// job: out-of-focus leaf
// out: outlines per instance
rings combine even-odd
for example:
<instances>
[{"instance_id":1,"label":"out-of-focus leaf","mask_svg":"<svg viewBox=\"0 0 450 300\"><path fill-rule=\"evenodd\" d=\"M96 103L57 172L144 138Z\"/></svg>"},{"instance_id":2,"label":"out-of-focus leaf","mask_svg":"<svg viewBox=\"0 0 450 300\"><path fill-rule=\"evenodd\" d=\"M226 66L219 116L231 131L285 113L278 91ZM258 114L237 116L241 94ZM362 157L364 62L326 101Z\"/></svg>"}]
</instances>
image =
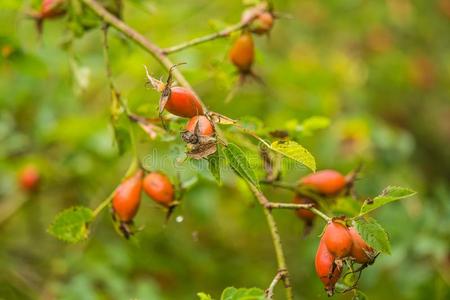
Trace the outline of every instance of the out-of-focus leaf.
<instances>
[{"instance_id":1,"label":"out-of-focus leaf","mask_svg":"<svg viewBox=\"0 0 450 300\"><path fill-rule=\"evenodd\" d=\"M235 144L229 143L223 150L228 162L231 167L239 176L253 185L259 188L259 184L256 176L248 161L244 152L237 146Z\"/></svg>"},{"instance_id":2,"label":"out-of-focus leaf","mask_svg":"<svg viewBox=\"0 0 450 300\"><path fill-rule=\"evenodd\" d=\"M213 300L213 298L208 294L201 292L202 293L197 293L197 295L199 298L199 300Z\"/></svg>"},{"instance_id":3,"label":"out-of-focus leaf","mask_svg":"<svg viewBox=\"0 0 450 300\"><path fill-rule=\"evenodd\" d=\"M374 220L376 219L370 218L364 219L359 219L355 221L355 226L357 230L363 239L371 246L375 249L387 254L391 254L391 248L389 239L388 235L381 225Z\"/></svg>"},{"instance_id":4,"label":"out-of-focus leaf","mask_svg":"<svg viewBox=\"0 0 450 300\"><path fill-rule=\"evenodd\" d=\"M93 220L93 214L92 210L86 207L76 206L77 207L72 207L63 211L57 215L48 229L48 232L57 238L63 241L71 243L76 243L83 240L87 238L89 233L88 224Z\"/></svg>"},{"instance_id":5,"label":"out-of-focus leaf","mask_svg":"<svg viewBox=\"0 0 450 300\"><path fill-rule=\"evenodd\" d=\"M353 296L352 300L367 300L369 299L364 293L359 290L357 290L355 295Z\"/></svg>"},{"instance_id":6,"label":"out-of-focus leaf","mask_svg":"<svg viewBox=\"0 0 450 300\"><path fill-rule=\"evenodd\" d=\"M306 149L304 147L293 141L276 141L271 144L271 149L282 154L287 157L292 159L304 165L310 169L315 173L316 168L316 164L314 156Z\"/></svg>"},{"instance_id":7,"label":"out-of-focus leaf","mask_svg":"<svg viewBox=\"0 0 450 300\"><path fill-rule=\"evenodd\" d=\"M221 298L221 300L266 300L264 291L258 288L241 288L237 289L233 287L227 287L223 292Z\"/></svg>"},{"instance_id":8,"label":"out-of-focus leaf","mask_svg":"<svg viewBox=\"0 0 450 300\"><path fill-rule=\"evenodd\" d=\"M372 200L366 200L363 204L360 211L360 216L364 215L388 203L405 198L410 197L416 194L416 192L408 188L401 187L395 186L389 186L385 188L381 194L377 196Z\"/></svg>"},{"instance_id":9,"label":"out-of-focus leaf","mask_svg":"<svg viewBox=\"0 0 450 300\"><path fill-rule=\"evenodd\" d=\"M317 130L323 129L328 127L330 123L330 121L328 118L320 116L314 116L304 120L301 125L305 135L312 135L313 132Z\"/></svg>"},{"instance_id":10,"label":"out-of-focus leaf","mask_svg":"<svg viewBox=\"0 0 450 300\"><path fill-rule=\"evenodd\" d=\"M217 150L217 151L211 155L207 157L208 161L208 167L211 173L214 177L219 185L220 184L221 184L220 164L220 150L218 145Z\"/></svg>"}]
</instances>

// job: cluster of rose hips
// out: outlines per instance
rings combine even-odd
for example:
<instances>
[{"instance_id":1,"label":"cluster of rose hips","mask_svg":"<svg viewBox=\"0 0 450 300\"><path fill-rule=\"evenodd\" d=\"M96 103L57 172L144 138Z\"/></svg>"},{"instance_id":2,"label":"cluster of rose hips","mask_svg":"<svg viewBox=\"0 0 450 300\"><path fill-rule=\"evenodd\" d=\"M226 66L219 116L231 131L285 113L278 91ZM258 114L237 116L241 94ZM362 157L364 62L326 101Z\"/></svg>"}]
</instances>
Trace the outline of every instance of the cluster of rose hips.
<instances>
[{"instance_id":1,"label":"cluster of rose hips","mask_svg":"<svg viewBox=\"0 0 450 300\"><path fill-rule=\"evenodd\" d=\"M335 286L341 275L346 260L351 263L355 262L362 265L362 268L373 263L378 253L365 242L354 227L346 225L345 220L335 218L328 223L322 236L316 253L315 262L315 267L317 275L324 285L329 296L333 295Z\"/></svg>"},{"instance_id":2,"label":"cluster of rose hips","mask_svg":"<svg viewBox=\"0 0 450 300\"><path fill-rule=\"evenodd\" d=\"M138 170L135 174L122 181L115 191L112 202L113 219L119 221L119 228L120 230L126 238L133 234L133 220L138 211L140 205L142 188L148 196L157 203L167 209L168 215L178 203L175 196L175 189L169 178L164 174L160 172L150 172L144 176L144 172L142 170Z\"/></svg>"},{"instance_id":3,"label":"cluster of rose hips","mask_svg":"<svg viewBox=\"0 0 450 300\"><path fill-rule=\"evenodd\" d=\"M271 7L269 7L267 3L262 3L244 11L241 18L241 23L249 25L244 27L239 38L234 43L230 50L229 55L230 60L236 67L242 79L249 75L255 78L259 78L252 72L252 67L255 54L255 50L252 33L258 35L269 34L274 22L275 17L272 11Z\"/></svg>"},{"instance_id":4,"label":"cluster of rose hips","mask_svg":"<svg viewBox=\"0 0 450 300\"><path fill-rule=\"evenodd\" d=\"M202 159L216 152L217 148L215 134L215 127L214 123L206 112L198 98L194 92L187 88L179 86L173 86L172 73L174 67L171 68L167 81L164 83L154 78L147 73L147 78L154 89L161 93L159 104L159 114L166 110L176 116L189 119L185 125L185 129L181 134L181 138L187 143L187 155L192 158L197 159Z\"/></svg>"},{"instance_id":5,"label":"cluster of rose hips","mask_svg":"<svg viewBox=\"0 0 450 300\"><path fill-rule=\"evenodd\" d=\"M357 263L362 265L360 270L373 263L378 253L365 242L353 226L347 226L345 218L333 218L326 226L318 247L315 259L315 267L317 275L324 285L329 296L333 295L335 286L343 271L345 261L351 264ZM355 171L345 176L334 170L323 170L304 177L299 180L299 186L308 188L318 195L325 197L332 197L344 192L348 192L352 186L355 176ZM301 208L296 211L297 214L310 228L316 216L311 210ZM319 206L317 201L302 195L296 195L293 200L294 203L301 204L312 204L314 208Z\"/></svg>"}]
</instances>

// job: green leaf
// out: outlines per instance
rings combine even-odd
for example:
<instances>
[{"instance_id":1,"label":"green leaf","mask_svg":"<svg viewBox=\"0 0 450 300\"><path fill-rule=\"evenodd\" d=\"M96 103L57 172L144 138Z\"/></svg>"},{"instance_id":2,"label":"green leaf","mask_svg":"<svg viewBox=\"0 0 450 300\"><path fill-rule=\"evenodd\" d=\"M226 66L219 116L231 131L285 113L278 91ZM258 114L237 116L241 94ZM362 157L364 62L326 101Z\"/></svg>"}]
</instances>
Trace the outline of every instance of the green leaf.
<instances>
[{"instance_id":1,"label":"green leaf","mask_svg":"<svg viewBox=\"0 0 450 300\"><path fill-rule=\"evenodd\" d=\"M220 164L220 150L218 145L217 150L217 151L211 155L207 157L208 161L208 167L211 173L214 177L219 185L220 184L221 184Z\"/></svg>"},{"instance_id":2,"label":"green leaf","mask_svg":"<svg viewBox=\"0 0 450 300\"><path fill-rule=\"evenodd\" d=\"M282 154L287 157L292 159L304 165L310 169L315 173L316 168L316 164L315 159L309 151L302 146L293 141L276 141L271 144L271 149Z\"/></svg>"},{"instance_id":3,"label":"green leaf","mask_svg":"<svg viewBox=\"0 0 450 300\"><path fill-rule=\"evenodd\" d=\"M199 298L199 300L213 300L213 298L209 295L205 293L201 292L199 293L197 293L197 295Z\"/></svg>"},{"instance_id":4,"label":"green leaf","mask_svg":"<svg viewBox=\"0 0 450 300\"><path fill-rule=\"evenodd\" d=\"M114 133L114 137L115 145L116 143L118 149L119 155L123 155L129 147L131 143L131 139L130 137L128 128L125 127L117 124L113 124Z\"/></svg>"},{"instance_id":5,"label":"green leaf","mask_svg":"<svg viewBox=\"0 0 450 300\"><path fill-rule=\"evenodd\" d=\"M221 300L266 300L264 291L258 288L241 288L237 289L233 287L227 287L223 292L221 298Z\"/></svg>"},{"instance_id":6,"label":"green leaf","mask_svg":"<svg viewBox=\"0 0 450 300\"><path fill-rule=\"evenodd\" d=\"M246 157L244 152L235 144L229 143L223 150L228 162L233 170L237 173L236 174L253 185L259 188L259 184L257 178Z\"/></svg>"},{"instance_id":7,"label":"green leaf","mask_svg":"<svg viewBox=\"0 0 450 300\"><path fill-rule=\"evenodd\" d=\"M369 201L365 201L362 206L359 215L361 216L370 212L388 203L412 196L416 194L416 192L410 189L402 187L394 186L389 186L384 189L382 193L374 198L373 200Z\"/></svg>"},{"instance_id":8,"label":"green leaf","mask_svg":"<svg viewBox=\"0 0 450 300\"><path fill-rule=\"evenodd\" d=\"M89 233L88 225L93 219L93 214L92 210L86 207L76 206L77 207L72 207L61 212L55 217L52 223L47 230L50 234L63 241L71 243L76 243L87 238Z\"/></svg>"},{"instance_id":9,"label":"green leaf","mask_svg":"<svg viewBox=\"0 0 450 300\"><path fill-rule=\"evenodd\" d=\"M352 300L367 300L369 299L364 293L359 290L356 290L356 294L353 296Z\"/></svg>"},{"instance_id":10,"label":"green leaf","mask_svg":"<svg viewBox=\"0 0 450 300\"><path fill-rule=\"evenodd\" d=\"M391 253L391 248L389 239L388 235L381 225L374 220L376 219L370 218L364 219L359 219L355 221L355 227L363 239L371 246L375 249L384 253L389 254Z\"/></svg>"},{"instance_id":11,"label":"green leaf","mask_svg":"<svg viewBox=\"0 0 450 300\"><path fill-rule=\"evenodd\" d=\"M221 296L221 300L233 300L234 295L237 293L237 289L233 287L228 287L223 291Z\"/></svg>"}]
</instances>

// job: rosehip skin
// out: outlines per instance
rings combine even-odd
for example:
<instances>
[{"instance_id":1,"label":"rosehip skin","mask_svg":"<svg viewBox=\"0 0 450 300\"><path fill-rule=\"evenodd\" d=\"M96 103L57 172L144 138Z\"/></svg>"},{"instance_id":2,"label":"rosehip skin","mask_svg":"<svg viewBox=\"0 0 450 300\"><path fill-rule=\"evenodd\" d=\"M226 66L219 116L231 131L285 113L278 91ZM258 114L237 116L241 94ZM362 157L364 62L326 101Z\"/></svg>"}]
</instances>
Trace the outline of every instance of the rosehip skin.
<instances>
[{"instance_id":1,"label":"rosehip skin","mask_svg":"<svg viewBox=\"0 0 450 300\"><path fill-rule=\"evenodd\" d=\"M352 238L352 246L351 250L350 255L355 261L356 262L360 264L364 264L373 262L374 258L374 251L362 238L354 227L349 227L349 232Z\"/></svg>"},{"instance_id":2,"label":"rosehip skin","mask_svg":"<svg viewBox=\"0 0 450 300\"><path fill-rule=\"evenodd\" d=\"M335 221L332 221L327 225L324 233L322 237L326 245L329 252L337 258L343 258L348 256L352 247L352 238L347 227L344 225Z\"/></svg>"},{"instance_id":3,"label":"rosehip skin","mask_svg":"<svg viewBox=\"0 0 450 300\"><path fill-rule=\"evenodd\" d=\"M319 246L316 253L315 261L315 265L316 273L324 285L326 290L329 295L333 295L334 287L340 276L341 276L342 268L335 265L333 271L333 267L335 258L328 250L325 244L323 239L320 240Z\"/></svg>"},{"instance_id":4,"label":"rosehip skin","mask_svg":"<svg viewBox=\"0 0 450 300\"><path fill-rule=\"evenodd\" d=\"M296 213L298 217L310 223L315 219L316 215L308 209L301 208L296 210ZM293 203L300 204L313 204L314 207L317 207L317 202L309 198L303 197L299 195L296 195L293 200Z\"/></svg>"},{"instance_id":5,"label":"rosehip skin","mask_svg":"<svg viewBox=\"0 0 450 300\"><path fill-rule=\"evenodd\" d=\"M144 177L143 183L143 187L148 196L158 203L166 207L170 206L174 199L174 188L169 178L165 175L161 173L157 172L151 172Z\"/></svg>"},{"instance_id":6,"label":"rosehip skin","mask_svg":"<svg viewBox=\"0 0 450 300\"><path fill-rule=\"evenodd\" d=\"M197 133L202 136L212 136L214 133L214 128L210 121L209 121L207 117L203 116L193 116L188 122L185 128L188 131L192 133L196 133L195 130L198 125L198 129Z\"/></svg>"},{"instance_id":7,"label":"rosehip skin","mask_svg":"<svg viewBox=\"0 0 450 300\"><path fill-rule=\"evenodd\" d=\"M19 183L23 190L28 191L32 191L36 190L39 184L40 178L39 170L33 165L28 165L20 172L19 177Z\"/></svg>"},{"instance_id":8,"label":"rosehip skin","mask_svg":"<svg viewBox=\"0 0 450 300\"><path fill-rule=\"evenodd\" d=\"M186 88L182 87L171 87L170 90L171 90L169 98L164 108L168 111L173 114L181 117L190 118L195 116L204 114L203 108L198 99L192 91Z\"/></svg>"},{"instance_id":9,"label":"rosehip skin","mask_svg":"<svg viewBox=\"0 0 450 300\"><path fill-rule=\"evenodd\" d=\"M253 62L254 58L254 45L252 35L249 33L244 33L236 40L229 53L229 57L232 63L237 67L240 72L245 73L250 72Z\"/></svg>"},{"instance_id":10,"label":"rosehip skin","mask_svg":"<svg viewBox=\"0 0 450 300\"><path fill-rule=\"evenodd\" d=\"M60 16L65 13L64 5L66 0L43 0L41 5L40 14L41 18L43 19L47 19L54 18Z\"/></svg>"},{"instance_id":11,"label":"rosehip skin","mask_svg":"<svg viewBox=\"0 0 450 300\"><path fill-rule=\"evenodd\" d=\"M319 192L326 195L332 195L336 194L345 188L346 184L347 184L345 176L338 172L334 170L322 170L304 177L300 181L300 185L304 185L313 187L315 189Z\"/></svg>"},{"instance_id":12,"label":"rosehip skin","mask_svg":"<svg viewBox=\"0 0 450 300\"><path fill-rule=\"evenodd\" d=\"M255 19L254 23L255 27L253 30L254 33L259 34L263 34L268 33L271 29L273 25L273 17L271 13L267 12L263 12Z\"/></svg>"},{"instance_id":13,"label":"rosehip skin","mask_svg":"<svg viewBox=\"0 0 450 300\"><path fill-rule=\"evenodd\" d=\"M130 222L135 216L138 210L140 204L142 185L142 177L143 173L140 169L135 175L124 180L117 188L115 192L112 204L114 212L121 222Z\"/></svg>"}]
</instances>

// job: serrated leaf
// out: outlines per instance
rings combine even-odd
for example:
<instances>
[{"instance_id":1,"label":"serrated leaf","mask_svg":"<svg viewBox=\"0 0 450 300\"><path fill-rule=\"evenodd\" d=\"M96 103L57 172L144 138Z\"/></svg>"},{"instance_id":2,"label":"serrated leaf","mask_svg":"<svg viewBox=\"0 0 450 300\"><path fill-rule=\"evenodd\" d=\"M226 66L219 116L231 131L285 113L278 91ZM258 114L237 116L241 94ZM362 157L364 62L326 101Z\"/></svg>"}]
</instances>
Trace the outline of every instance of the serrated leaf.
<instances>
[{"instance_id":1,"label":"serrated leaf","mask_svg":"<svg viewBox=\"0 0 450 300\"><path fill-rule=\"evenodd\" d=\"M59 239L66 242L72 243L76 243L87 238L89 233L88 225L93 219L93 214L92 210L86 207L78 206L76 207L72 207L63 211L56 216L47 231L54 236Z\"/></svg>"},{"instance_id":2,"label":"serrated leaf","mask_svg":"<svg viewBox=\"0 0 450 300\"><path fill-rule=\"evenodd\" d=\"M202 293L197 293L197 295L199 298L199 300L213 300L213 298L209 295L205 293L201 292Z\"/></svg>"},{"instance_id":3,"label":"serrated leaf","mask_svg":"<svg viewBox=\"0 0 450 300\"><path fill-rule=\"evenodd\" d=\"M401 187L395 186L389 186L384 189L382 193L374 198L373 200L369 201L365 201L362 206L359 215L361 216L370 212L388 203L412 196L416 194L416 192L408 188Z\"/></svg>"},{"instance_id":4,"label":"serrated leaf","mask_svg":"<svg viewBox=\"0 0 450 300\"><path fill-rule=\"evenodd\" d=\"M222 292L221 299L222 300L233 300L233 298L237 291L237 289L233 287L228 287Z\"/></svg>"},{"instance_id":5,"label":"serrated leaf","mask_svg":"<svg viewBox=\"0 0 450 300\"><path fill-rule=\"evenodd\" d=\"M370 218L364 219L359 219L355 221L355 225L356 229L364 240L372 247L377 250L384 253L389 254L391 253L391 248L389 239L388 235L381 225L374 220L376 219Z\"/></svg>"},{"instance_id":6,"label":"serrated leaf","mask_svg":"<svg viewBox=\"0 0 450 300\"><path fill-rule=\"evenodd\" d=\"M257 178L246 157L244 152L235 144L229 143L223 150L229 164L236 174L253 185L259 188L259 184Z\"/></svg>"},{"instance_id":7,"label":"serrated leaf","mask_svg":"<svg viewBox=\"0 0 450 300\"><path fill-rule=\"evenodd\" d=\"M306 166L314 172L315 172L316 168L316 164L315 159L309 151L302 146L297 143L293 141L276 141L271 144L271 149Z\"/></svg>"},{"instance_id":8,"label":"serrated leaf","mask_svg":"<svg viewBox=\"0 0 450 300\"><path fill-rule=\"evenodd\" d=\"M237 289L233 287L227 287L223 292L221 298L221 300L266 300L264 291L258 288L241 288Z\"/></svg>"},{"instance_id":9,"label":"serrated leaf","mask_svg":"<svg viewBox=\"0 0 450 300\"><path fill-rule=\"evenodd\" d=\"M211 173L214 177L219 185L220 184L221 184L220 164L220 151L219 147L217 147L217 151L213 154L207 157L208 163L208 167Z\"/></svg>"}]
</instances>

